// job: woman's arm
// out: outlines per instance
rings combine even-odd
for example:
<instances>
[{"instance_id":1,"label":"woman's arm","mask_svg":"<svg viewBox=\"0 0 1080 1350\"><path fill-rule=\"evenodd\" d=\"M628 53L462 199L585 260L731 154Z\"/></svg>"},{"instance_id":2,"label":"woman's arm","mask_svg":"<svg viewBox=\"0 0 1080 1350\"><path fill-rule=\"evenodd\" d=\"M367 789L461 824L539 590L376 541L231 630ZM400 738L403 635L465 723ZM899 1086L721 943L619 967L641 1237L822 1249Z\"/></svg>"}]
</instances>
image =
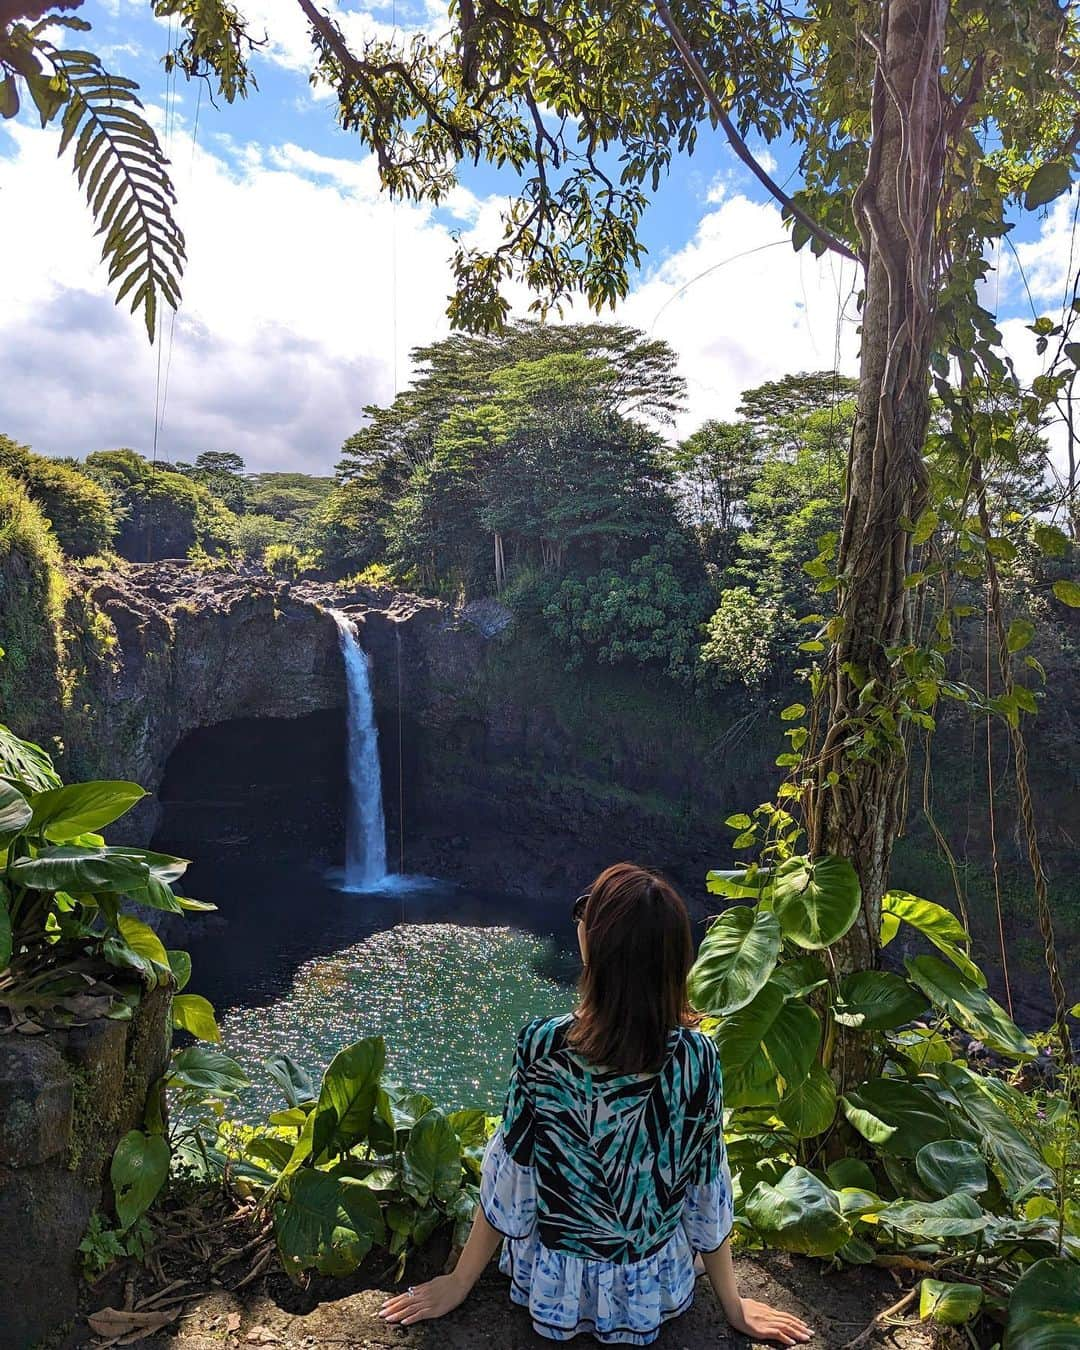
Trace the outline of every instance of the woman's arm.
<instances>
[{"instance_id":1,"label":"woman's arm","mask_svg":"<svg viewBox=\"0 0 1080 1350\"><path fill-rule=\"evenodd\" d=\"M502 1240L502 1235L487 1221L482 1208L478 1205L469 1236L453 1272L412 1288L407 1292L387 1300L380 1309L379 1316L389 1322L407 1326L419 1321L441 1317L462 1303L484 1271Z\"/></svg>"},{"instance_id":2,"label":"woman's arm","mask_svg":"<svg viewBox=\"0 0 1080 1350\"><path fill-rule=\"evenodd\" d=\"M701 1254L705 1269L725 1316L733 1329L757 1339L774 1340L788 1347L809 1341L813 1334L810 1328L798 1318L757 1301L740 1297L737 1288L730 1247L730 1239L726 1239L717 1250Z\"/></svg>"}]
</instances>

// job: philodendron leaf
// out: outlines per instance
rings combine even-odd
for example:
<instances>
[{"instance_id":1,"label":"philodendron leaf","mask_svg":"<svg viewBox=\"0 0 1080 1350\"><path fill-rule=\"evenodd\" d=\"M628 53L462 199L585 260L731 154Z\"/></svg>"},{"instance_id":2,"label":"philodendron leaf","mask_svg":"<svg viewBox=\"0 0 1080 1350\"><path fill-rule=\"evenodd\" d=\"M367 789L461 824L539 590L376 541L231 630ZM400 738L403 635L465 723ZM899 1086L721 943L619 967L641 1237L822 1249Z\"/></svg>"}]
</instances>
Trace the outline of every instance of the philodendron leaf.
<instances>
[{"instance_id":1,"label":"philodendron leaf","mask_svg":"<svg viewBox=\"0 0 1080 1350\"><path fill-rule=\"evenodd\" d=\"M159 1192L168 1174L170 1155L168 1143L161 1134L149 1134L133 1129L121 1139L114 1154L110 1170L110 1177L114 1191L117 1214L122 1228L127 1228L147 1210Z\"/></svg>"},{"instance_id":2,"label":"philodendron leaf","mask_svg":"<svg viewBox=\"0 0 1080 1350\"><path fill-rule=\"evenodd\" d=\"M897 1028L919 1016L927 1009L927 1000L906 981L891 972L871 970L854 972L841 982L838 999L834 1007L834 1016L839 1024L863 1030L889 1030Z\"/></svg>"},{"instance_id":3,"label":"philodendron leaf","mask_svg":"<svg viewBox=\"0 0 1080 1350\"><path fill-rule=\"evenodd\" d=\"M844 1216L837 1195L809 1171L801 1167L793 1167L774 1185L759 1181L745 1201L746 1216L755 1229L768 1244L786 1250L819 1257L831 1256L848 1242L852 1235L850 1224Z\"/></svg>"},{"instance_id":4,"label":"philodendron leaf","mask_svg":"<svg viewBox=\"0 0 1080 1350\"><path fill-rule=\"evenodd\" d=\"M289 1185L289 1199L275 1206L274 1221L277 1244L287 1270L300 1270L315 1266L321 1273L341 1276L354 1271L374 1244L385 1240L385 1229L377 1196L360 1182L340 1179L318 1170L305 1168L299 1171Z\"/></svg>"},{"instance_id":5,"label":"philodendron leaf","mask_svg":"<svg viewBox=\"0 0 1080 1350\"><path fill-rule=\"evenodd\" d=\"M48 754L36 744L18 738L5 725L0 725L0 776L8 780L25 794L61 786L61 781Z\"/></svg>"},{"instance_id":6,"label":"philodendron leaf","mask_svg":"<svg viewBox=\"0 0 1080 1350\"><path fill-rule=\"evenodd\" d=\"M842 1099L845 1114L852 1125L880 1151L902 1158L914 1158L924 1145L949 1137L952 1132L950 1122L943 1107L927 1087L902 1079L880 1078L867 1081Z\"/></svg>"},{"instance_id":7,"label":"philodendron leaf","mask_svg":"<svg viewBox=\"0 0 1080 1350\"><path fill-rule=\"evenodd\" d=\"M220 1042L220 1032L217 1025L213 1007L205 997L195 994L179 994L174 997L172 1005L172 1021L174 1028L181 1029L201 1040L214 1043Z\"/></svg>"},{"instance_id":8,"label":"philodendron leaf","mask_svg":"<svg viewBox=\"0 0 1080 1350\"><path fill-rule=\"evenodd\" d=\"M924 1278L920 1286L919 1316L924 1320L928 1319L946 1325L962 1325L972 1320L981 1308L983 1300L983 1291L980 1285L951 1283Z\"/></svg>"},{"instance_id":9,"label":"philodendron leaf","mask_svg":"<svg viewBox=\"0 0 1080 1350\"><path fill-rule=\"evenodd\" d=\"M315 1090L313 1081L309 1073L294 1061L287 1052L278 1052L265 1062L264 1066L270 1076L281 1088L290 1107L294 1108L315 1100Z\"/></svg>"},{"instance_id":10,"label":"philodendron leaf","mask_svg":"<svg viewBox=\"0 0 1080 1350\"><path fill-rule=\"evenodd\" d=\"M61 890L74 894L103 891L124 892L145 886L150 870L142 861L123 852L105 847L93 848L58 846L41 850L37 857L22 859L12 864L9 870L11 878L19 884L34 889L54 891Z\"/></svg>"},{"instance_id":11,"label":"philodendron leaf","mask_svg":"<svg viewBox=\"0 0 1080 1350\"><path fill-rule=\"evenodd\" d=\"M49 840L61 844L87 832L96 832L116 820L148 794L137 783L122 781L91 781L40 792L31 797L34 830L43 830Z\"/></svg>"},{"instance_id":12,"label":"philodendron leaf","mask_svg":"<svg viewBox=\"0 0 1080 1350\"><path fill-rule=\"evenodd\" d=\"M806 949L814 950L829 947L848 931L859 913L861 891L857 875L850 861L841 857L827 856L813 861L800 857L788 859L775 870L768 888L768 894L785 938Z\"/></svg>"},{"instance_id":13,"label":"philodendron leaf","mask_svg":"<svg viewBox=\"0 0 1080 1350\"><path fill-rule=\"evenodd\" d=\"M0 850L6 848L10 841L22 833L30 823L33 815L32 809L23 794L8 782L0 780Z\"/></svg>"},{"instance_id":14,"label":"philodendron leaf","mask_svg":"<svg viewBox=\"0 0 1080 1350\"><path fill-rule=\"evenodd\" d=\"M454 1128L440 1110L432 1109L421 1117L412 1128L404 1153L403 1166L403 1186L407 1193L423 1207L432 1198L444 1205L450 1201L460 1187L462 1180L461 1145Z\"/></svg>"},{"instance_id":15,"label":"philodendron leaf","mask_svg":"<svg viewBox=\"0 0 1080 1350\"><path fill-rule=\"evenodd\" d=\"M747 906L736 906L723 913L709 928L689 976L688 989L691 1004L700 1011L719 1016L733 1012L749 1003L766 983L776 964L781 944L780 926L774 913Z\"/></svg>"},{"instance_id":16,"label":"philodendron leaf","mask_svg":"<svg viewBox=\"0 0 1080 1350\"><path fill-rule=\"evenodd\" d=\"M991 1076L974 1074L964 1066L953 1063L943 1063L935 1070L954 1095L966 1117L977 1132L981 1147L985 1150L1008 1195L1012 1198L1038 1190L1052 1190L1054 1183L1053 1174L1030 1141L1023 1136L1013 1123L1009 1111L1017 1108L1009 1099L1010 1089Z\"/></svg>"},{"instance_id":17,"label":"philodendron leaf","mask_svg":"<svg viewBox=\"0 0 1080 1350\"><path fill-rule=\"evenodd\" d=\"M819 1064L814 1064L802 1082L787 1091L775 1109L777 1115L788 1129L798 1138L810 1138L822 1133L832 1124L836 1114L837 1100L836 1088L828 1072Z\"/></svg>"},{"instance_id":18,"label":"philodendron leaf","mask_svg":"<svg viewBox=\"0 0 1080 1350\"><path fill-rule=\"evenodd\" d=\"M961 1193L930 1202L898 1201L877 1212L877 1221L918 1240L934 1240L971 1236L985 1229L990 1219L971 1195Z\"/></svg>"},{"instance_id":19,"label":"philodendron leaf","mask_svg":"<svg viewBox=\"0 0 1080 1350\"><path fill-rule=\"evenodd\" d=\"M1036 169L1027 185L1024 201L1025 208L1030 211L1047 204L1069 189L1071 182L1071 172L1069 162L1057 160L1044 162Z\"/></svg>"},{"instance_id":20,"label":"philodendron leaf","mask_svg":"<svg viewBox=\"0 0 1080 1350\"><path fill-rule=\"evenodd\" d=\"M762 1042L785 1004L785 992L777 985L771 982L765 984L748 1005L721 1019L713 1034L726 1077L748 1064L761 1053Z\"/></svg>"},{"instance_id":21,"label":"philodendron leaf","mask_svg":"<svg viewBox=\"0 0 1080 1350\"><path fill-rule=\"evenodd\" d=\"M905 960L909 976L937 1008L946 1013L960 1026L992 1049L1017 1059L1030 1059L1036 1056L1035 1047L1002 1007L987 995L984 990L965 978L956 968L930 956L923 956Z\"/></svg>"},{"instance_id":22,"label":"philodendron leaf","mask_svg":"<svg viewBox=\"0 0 1080 1350\"><path fill-rule=\"evenodd\" d=\"M359 1041L338 1053L325 1072L318 1100L314 1150L318 1157L328 1148L335 1152L345 1152L366 1139L370 1128L385 1059L385 1042L380 1036Z\"/></svg>"},{"instance_id":23,"label":"philodendron leaf","mask_svg":"<svg viewBox=\"0 0 1080 1350\"><path fill-rule=\"evenodd\" d=\"M897 933L901 920L915 928L941 951L966 977L982 987L987 983L985 977L967 954L968 934L957 918L943 906L902 891L889 891L882 899L881 946L887 945Z\"/></svg>"},{"instance_id":24,"label":"philodendron leaf","mask_svg":"<svg viewBox=\"0 0 1080 1350\"><path fill-rule=\"evenodd\" d=\"M167 1075L170 1086L189 1087L217 1097L230 1097L249 1086L250 1082L237 1062L225 1054L202 1045L193 1045L173 1055Z\"/></svg>"},{"instance_id":25,"label":"philodendron leaf","mask_svg":"<svg viewBox=\"0 0 1080 1350\"><path fill-rule=\"evenodd\" d=\"M943 1139L926 1145L916 1154L915 1164L919 1177L931 1192L941 1196L963 1193L978 1195L986 1191L989 1183L986 1165L978 1150L970 1143L960 1140Z\"/></svg>"},{"instance_id":26,"label":"philodendron leaf","mask_svg":"<svg viewBox=\"0 0 1080 1350\"><path fill-rule=\"evenodd\" d=\"M1066 1258L1052 1257L1037 1261L1026 1270L1014 1288L1009 1303L1009 1316L1003 1350L1068 1350L1080 1344L1080 1282L1077 1278L1077 1264Z\"/></svg>"}]
</instances>

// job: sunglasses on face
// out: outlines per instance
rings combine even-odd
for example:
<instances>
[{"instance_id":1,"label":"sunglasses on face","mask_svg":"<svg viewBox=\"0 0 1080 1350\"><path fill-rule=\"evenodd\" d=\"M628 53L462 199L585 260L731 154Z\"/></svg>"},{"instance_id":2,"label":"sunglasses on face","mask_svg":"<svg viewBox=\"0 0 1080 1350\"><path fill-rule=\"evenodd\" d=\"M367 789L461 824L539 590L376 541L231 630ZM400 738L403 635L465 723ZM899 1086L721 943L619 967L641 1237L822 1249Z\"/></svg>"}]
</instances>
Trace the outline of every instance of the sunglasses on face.
<instances>
[{"instance_id":1,"label":"sunglasses on face","mask_svg":"<svg viewBox=\"0 0 1080 1350\"><path fill-rule=\"evenodd\" d=\"M573 903L572 910L572 919L575 924L583 921L587 905L591 895L592 894L587 892L577 897Z\"/></svg>"}]
</instances>

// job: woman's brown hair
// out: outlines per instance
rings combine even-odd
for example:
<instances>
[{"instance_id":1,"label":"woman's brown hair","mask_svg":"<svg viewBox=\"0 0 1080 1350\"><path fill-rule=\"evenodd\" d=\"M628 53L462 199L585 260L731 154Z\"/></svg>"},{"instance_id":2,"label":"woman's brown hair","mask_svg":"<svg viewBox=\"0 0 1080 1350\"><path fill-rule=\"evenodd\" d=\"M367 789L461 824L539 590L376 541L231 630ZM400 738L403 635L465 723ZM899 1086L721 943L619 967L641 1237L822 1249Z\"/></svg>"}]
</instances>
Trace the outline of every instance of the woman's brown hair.
<instances>
[{"instance_id":1,"label":"woman's brown hair","mask_svg":"<svg viewBox=\"0 0 1080 1350\"><path fill-rule=\"evenodd\" d=\"M590 889L583 916L586 959L579 985L579 1004L569 1031L569 1043L589 1062L625 1073L652 1072L662 1067L671 1030L695 1021L687 1002L686 981L694 956L691 928L685 904L676 889L663 878L631 863L617 863L601 873Z\"/></svg>"}]
</instances>

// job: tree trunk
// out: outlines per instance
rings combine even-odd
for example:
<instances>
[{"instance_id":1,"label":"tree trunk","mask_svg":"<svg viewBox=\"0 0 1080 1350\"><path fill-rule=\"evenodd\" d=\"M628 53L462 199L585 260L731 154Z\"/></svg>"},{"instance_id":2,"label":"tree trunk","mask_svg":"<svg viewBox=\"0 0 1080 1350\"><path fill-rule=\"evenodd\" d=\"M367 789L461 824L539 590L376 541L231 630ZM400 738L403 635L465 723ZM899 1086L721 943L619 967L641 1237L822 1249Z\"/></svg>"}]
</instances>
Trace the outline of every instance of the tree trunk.
<instances>
[{"instance_id":1,"label":"tree trunk","mask_svg":"<svg viewBox=\"0 0 1080 1350\"><path fill-rule=\"evenodd\" d=\"M873 97L871 146L866 174L854 200L866 271L858 408L851 444L844 518L838 553L838 614L841 623L828 668L829 719L807 812L812 849L844 855L853 862L862 886L863 914L845 941L840 964L846 970L877 964L882 894L887 888L891 850L901 824L907 764L904 730L897 717L897 675L887 649L912 637L911 594L904 586L911 565L912 533L900 523L915 520L925 507L927 477L922 455L929 419L928 379L933 323L936 228L947 127L940 72L948 0L884 0Z\"/></svg>"}]
</instances>

